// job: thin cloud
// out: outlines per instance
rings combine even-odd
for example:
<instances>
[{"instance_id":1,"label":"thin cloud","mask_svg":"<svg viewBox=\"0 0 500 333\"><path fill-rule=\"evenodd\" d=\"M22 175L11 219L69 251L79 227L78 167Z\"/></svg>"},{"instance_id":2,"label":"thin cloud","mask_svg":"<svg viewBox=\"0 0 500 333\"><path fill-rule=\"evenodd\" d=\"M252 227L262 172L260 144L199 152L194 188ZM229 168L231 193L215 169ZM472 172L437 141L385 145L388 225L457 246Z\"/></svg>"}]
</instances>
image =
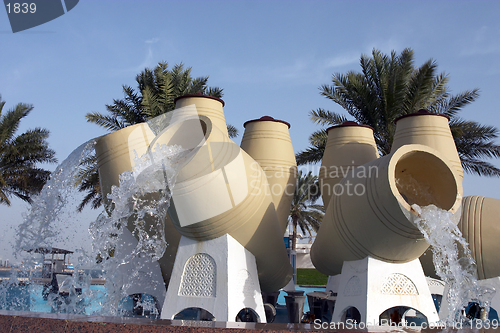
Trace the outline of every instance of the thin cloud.
<instances>
[{"instance_id":1,"label":"thin cloud","mask_svg":"<svg viewBox=\"0 0 500 333\"><path fill-rule=\"evenodd\" d=\"M340 67L353 64L358 62L360 57L360 54L346 54L344 55L339 55L327 60L326 62L325 69L328 69Z\"/></svg>"},{"instance_id":2,"label":"thin cloud","mask_svg":"<svg viewBox=\"0 0 500 333\"><path fill-rule=\"evenodd\" d=\"M487 45L474 47L470 47L466 49L461 51L460 54L462 56L488 55L500 53L500 45L498 45L493 43L489 45Z\"/></svg>"},{"instance_id":3,"label":"thin cloud","mask_svg":"<svg viewBox=\"0 0 500 333\"><path fill-rule=\"evenodd\" d=\"M500 31L492 31L488 26L483 26L472 33L474 35L470 38L471 42L464 47L460 53L461 56L487 55L500 53Z\"/></svg>"},{"instance_id":4,"label":"thin cloud","mask_svg":"<svg viewBox=\"0 0 500 333\"><path fill-rule=\"evenodd\" d=\"M139 72L143 70L147 67L152 67L153 53L151 46L150 48L149 46L147 54L145 58L141 64L137 66L134 70L135 72Z\"/></svg>"},{"instance_id":5,"label":"thin cloud","mask_svg":"<svg viewBox=\"0 0 500 333\"><path fill-rule=\"evenodd\" d=\"M223 68L221 72L224 79L230 82L246 83L265 82L272 84L291 83L308 84L310 83L317 84L329 79L333 70L345 66L358 63L360 54L350 53L328 58L318 59L312 56L292 59L279 66L261 65L230 67Z\"/></svg>"},{"instance_id":6,"label":"thin cloud","mask_svg":"<svg viewBox=\"0 0 500 333\"><path fill-rule=\"evenodd\" d=\"M145 43L149 44L153 44L158 42L158 41L161 39L156 37L145 41Z\"/></svg>"},{"instance_id":7,"label":"thin cloud","mask_svg":"<svg viewBox=\"0 0 500 333\"><path fill-rule=\"evenodd\" d=\"M269 71L269 76L275 78L284 80L297 79L302 78L307 75L308 72L311 68L311 62L303 59L298 59L292 64L281 67L275 68Z\"/></svg>"},{"instance_id":8,"label":"thin cloud","mask_svg":"<svg viewBox=\"0 0 500 333\"><path fill-rule=\"evenodd\" d=\"M120 74L120 75L124 73L134 73L136 74L142 71L146 68L150 68L154 66L153 59L153 51L151 47L152 46L149 46L145 57L141 62L141 63L136 66L132 66L127 68L117 70L114 74Z\"/></svg>"}]
</instances>

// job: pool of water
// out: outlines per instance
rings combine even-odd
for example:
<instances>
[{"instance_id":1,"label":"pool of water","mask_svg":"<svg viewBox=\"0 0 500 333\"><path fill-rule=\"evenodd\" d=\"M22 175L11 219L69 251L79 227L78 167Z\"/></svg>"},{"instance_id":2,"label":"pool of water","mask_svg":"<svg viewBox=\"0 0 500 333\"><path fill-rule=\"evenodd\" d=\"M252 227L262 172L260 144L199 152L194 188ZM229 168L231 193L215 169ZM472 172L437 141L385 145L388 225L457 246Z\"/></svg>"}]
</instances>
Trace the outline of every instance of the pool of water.
<instances>
[{"instance_id":1,"label":"pool of water","mask_svg":"<svg viewBox=\"0 0 500 333\"><path fill-rule=\"evenodd\" d=\"M4 284L0 286L0 308L8 310L40 312L50 313L54 311L48 301L43 299L43 285L38 285L34 284L28 285L12 285ZM83 292L90 297L88 297L81 302L81 314L91 315L100 309L105 296L105 288L101 285L91 285L89 289Z\"/></svg>"},{"instance_id":2,"label":"pool of water","mask_svg":"<svg viewBox=\"0 0 500 333\"><path fill-rule=\"evenodd\" d=\"M85 300L84 299L81 305L83 309L82 314L91 315L97 312L101 309L101 305L104 300L105 294L105 289L103 285L91 285L87 291L89 295L92 295ZM46 300L43 300L42 294L43 286L41 285L35 285L31 290L31 304L30 311L39 312L53 312L53 310Z\"/></svg>"},{"instance_id":3,"label":"pool of water","mask_svg":"<svg viewBox=\"0 0 500 333\"><path fill-rule=\"evenodd\" d=\"M55 312L49 301L43 299L43 285L38 285L34 284L28 285L5 285L4 283L3 288L0 284L0 298L4 299L3 305L4 309L22 311L26 311L50 313ZM88 296L79 303L80 313L82 314L91 315L99 312L105 296L105 289L103 285L91 285L89 289L82 292ZM288 294L284 291L280 291L277 303L278 303L277 310L279 313L283 312L282 315L284 322L287 322L287 317L285 297ZM325 287L305 287L297 286L296 289L304 292L304 297L308 293L316 291L325 291ZM307 298L304 305L303 313L309 312ZM121 305L127 307L125 303Z\"/></svg>"}]
</instances>

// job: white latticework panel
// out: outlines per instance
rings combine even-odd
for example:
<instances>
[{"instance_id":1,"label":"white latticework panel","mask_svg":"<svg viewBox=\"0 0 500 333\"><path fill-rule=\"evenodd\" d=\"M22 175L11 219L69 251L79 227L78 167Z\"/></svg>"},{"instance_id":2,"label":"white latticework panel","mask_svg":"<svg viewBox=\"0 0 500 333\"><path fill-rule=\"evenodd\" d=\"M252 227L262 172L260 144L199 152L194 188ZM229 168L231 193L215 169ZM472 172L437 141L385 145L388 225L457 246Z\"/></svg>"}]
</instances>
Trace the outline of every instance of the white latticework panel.
<instances>
[{"instance_id":1,"label":"white latticework panel","mask_svg":"<svg viewBox=\"0 0 500 333\"><path fill-rule=\"evenodd\" d=\"M438 280L432 279L428 280L427 279L428 286L431 287L431 286L434 287L443 287L445 286L444 282Z\"/></svg>"},{"instance_id":2,"label":"white latticework panel","mask_svg":"<svg viewBox=\"0 0 500 333\"><path fill-rule=\"evenodd\" d=\"M398 273L394 273L386 277L381 289L382 294L395 295L418 295L417 289L413 282L406 276Z\"/></svg>"},{"instance_id":3,"label":"white latticework panel","mask_svg":"<svg viewBox=\"0 0 500 333\"><path fill-rule=\"evenodd\" d=\"M348 281L344 290L344 296L357 296L361 295L362 291L360 280L358 276L353 276Z\"/></svg>"},{"instance_id":4,"label":"white latticework panel","mask_svg":"<svg viewBox=\"0 0 500 333\"><path fill-rule=\"evenodd\" d=\"M205 253L199 253L190 257L186 262L179 291L179 296L211 297L216 297L216 264L213 258L209 255Z\"/></svg>"}]
</instances>

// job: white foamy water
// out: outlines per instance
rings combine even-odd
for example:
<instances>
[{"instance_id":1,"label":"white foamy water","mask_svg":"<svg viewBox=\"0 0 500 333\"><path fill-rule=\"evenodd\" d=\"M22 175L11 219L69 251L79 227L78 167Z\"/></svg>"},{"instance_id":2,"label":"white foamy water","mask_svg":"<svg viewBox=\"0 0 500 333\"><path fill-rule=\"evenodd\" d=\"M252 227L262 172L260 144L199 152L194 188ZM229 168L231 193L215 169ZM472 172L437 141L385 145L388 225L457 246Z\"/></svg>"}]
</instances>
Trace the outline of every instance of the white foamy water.
<instances>
[{"instance_id":1,"label":"white foamy water","mask_svg":"<svg viewBox=\"0 0 500 333\"><path fill-rule=\"evenodd\" d=\"M470 302L476 302L487 311L489 311L489 304L494 294L495 290L480 287L477 282L477 269L475 261L472 257L467 243L463 237L457 225L459 214L454 215L447 211L440 209L433 205L422 207L413 204L412 207L419 215L415 222L427 241L431 246L433 256L433 260L437 275L447 284L449 289L448 298L448 317L444 320L446 324L451 326L455 323L464 322L468 322L462 311Z\"/></svg>"},{"instance_id":2,"label":"white foamy water","mask_svg":"<svg viewBox=\"0 0 500 333\"><path fill-rule=\"evenodd\" d=\"M25 286L21 282L28 282L36 272L35 267L35 262L40 259L41 255L32 253L32 257L26 257L24 251L33 250L42 247L50 249L55 244L67 241L67 237L82 237L77 235L68 235L67 228L68 224L67 219L77 216L76 206L72 200L78 192L76 180L81 162L93 153L96 139L92 139L83 144L73 151L55 170L43 188L39 195L32 197L33 201L28 214L24 215L24 219L17 229L14 250L16 256L25 257L19 270L12 270L11 279L4 282L0 287L0 308L10 310L26 310L26 306L33 302L29 297L35 288L34 284ZM76 260L80 261L82 251L75 251ZM65 215L69 209L73 213ZM64 214L65 220L60 220Z\"/></svg>"},{"instance_id":3,"label":"white foamy water","mask_svg":"<svg viewBox=\"0 0 500 333\"><path fill-rule=\"evenodd\" d=\"M177 146L164 146L157 146L156 151L135 158L135 165L133 171L125 172L120 176L120 185L112 188L112 192L107 197L112 200L113 209L110 215L101 214L98 220L92 224L90 230L94 240L93 245L96 255L102 259L102 267L106 272L106 287L107 297L103 305L101 315L121 315L119 307L120 301L129 294L127 290L132 287L150 284L152 282L143 279L139 272L148 270L149 265L162 257L167 245L165 238L165 220L177 171L174 166L175 160L184 153L183 149ZM134 247L134 240L128 244L120 244L130 230L138 242ZM158 311L151 302L143 302L142 307L147 311ZM129 264L133 264L133 269L127 272L126 280L123 280L124 267ZM166 289L162 281L153 288ZM132 249L127 253L115 253L125 249Z\"/></svg>"},{"instance_id":4,"label":"white foamy water","mask_svg":"<svg viewBox=\"0 0 500 333\"><path fill-rule=\"evenodd\" d=\"M97 137L78 147L55 170L39 195L35 198L30 211L18 229L15 250L19 253L30 249L58 247L57 244L72 244L71 249L76 248L70 239L79 240L87 236L92 238L92 251L77 249L71 257L75 273L61 284L70 296L64 299L55 294L49 294L47 302L54 312L79 313L109 315L123 315L124 299L129 307L132 300L128 295L137 294L133 303L154 316L158 311L154 299L142 294L141 287L160 298L166 292L157 260L161 258L168 245L165 240L165 220L177 172L189 152L178 146L157 146L142 156L136 156L133 170L120 175L119 186L113 187L108 197L110 203L106 212L101 213L96 220L89 225L89 235L78 234L68 235L73 229L67 225L69 221L79 224L76 211L75 194L80 195L77 188L77 179L81 163L93 154ZM31 292L19 287L21 294L17 290L19 277L29 281L40 255L36 254L24 262L22 269L7 283L0 284L0 309L15 310L26 310L26 296ZM172 118L179 122L186 117L196 116L196 109L191 106L166 113L147 122L149 127L157 136L172 123ZM106 293L91 287L91 272L96 277L94 272L105 272L100 277L105 279Z\"/></svg>"},{"instance_id":5,"label":"white foamy water","mask_svg":"<svg viewBox=\"0 0 500 333\"><path fill-rule=\"evenodd\" d=\"M111 214L101 213L95 222L90 224L89 231L92 238L92 252L76 251L72 256L75 272L72 277L68 277L60 286L69 292L69 296L63 299L58 294L48 294L47 305L51 306L53 312L111 315L124 315L120 308L131 287L139 291L142 285L151 285L147 278L147 271L155 261L162 257L167 245L164 234L166 217L176 173L176 159L186 153L178 146L168 146L162 145L142 156L136 156L134 170L120 174L120 186L114 186L108 197L111 201ZM61 215L69 204L69 199L77 190L76 180L81 162L93 153L96 138L83 144L72 152L55 170L39 195L34 198L31 209L18 229L15 251L20 252L41 247L50 248L64 237L61 231L62 226ZM10 283L0 284L0 309L18 310L30 303L26 299L33 288L19 287L17 278L12 278ZM90 288L91 276L83 270L90 267L104 272L106 292L103 298L103 293ZM25 261L21 270L15 274L27 278L34 272L34 263L40 255L38 254ZM151 298L146 297L135 301L147 312L153 315L159 312ZM156 279L154 289L158 289L160 294L165 288L163 282ZM125 230L130 237L121 237ZM24 293L19 294L16 289L22 289ZM146 271L146 279L140 273ZM129 244L123 244L126 238ZM96 303L100 306L96 312ZM77 207L69 207L75 211Z\"/></svg>"},{"instance_id":6,"label":"white foamy water","mask_svg":"<svg viewBox=\"0 0 500 333\"><path fill-rule=\"evenodd\" d=\"M96 139L92 139L83 144L73 151L56 169L52 174L50 178L43 188L40 194L32 198L33 202L29 213L24 217L24 221L20 224L17 230L17 236L15 248L18 253L24 250L34 249L41 246L49 247L61 240L62 235L61 230L65 226L59 224L58 218L68 202L73 193L77 191L77 176L81 162L91 154L93 153Z\"/></svg>"}]
</instances>

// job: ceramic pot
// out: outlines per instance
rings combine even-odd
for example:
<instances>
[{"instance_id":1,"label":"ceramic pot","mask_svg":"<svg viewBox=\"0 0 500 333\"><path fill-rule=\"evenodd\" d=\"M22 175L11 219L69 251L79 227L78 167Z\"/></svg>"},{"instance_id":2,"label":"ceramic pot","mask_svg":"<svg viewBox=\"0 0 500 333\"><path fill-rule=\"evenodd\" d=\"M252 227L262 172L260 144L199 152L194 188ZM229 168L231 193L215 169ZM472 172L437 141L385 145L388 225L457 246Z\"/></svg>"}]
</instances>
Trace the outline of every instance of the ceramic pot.
<instances>
[{"instance_id":1,"label":"ceramic pot","mask_svg":"<svg viewBox=\"0 0 500 333\"><path fill-rule=\"evenodd\" d=\"M245 131L241 143L241 148L253 158L262 168L266 174L282 233L284 233L288 224L288 218L297 180L297 168L294 151L289 133L290 124L289 123L266 116L257 119L248 121L244 123Z\"/></svg>"},{"instance_id":2,"label":"ceramic pot","mask_svg":"<svg viewBox=\"0 0 500 333\"><path fill-rule=\"evenodd\" d=\"M189 94L177 98L174 100L175 104L175 109L185 108L194 105L196 108L196 113L201 116L205 116L209 118L214 126L218 127L218 128L228 137L227 126L223 110L223 106L225 105L224 101L218 98L210 96L199 94Z\"/></svg>"},{"instance_id":3,"label":"ceramic pot","mask_svg":"<svg viewBox=\"0 0 500 333\"><path fill-rule=\"evenodd\" d=\"M414 203L424 207L432 203L438 207L455 213L460 205L461 197L458 192L458 180L449 161L439 152L427 146L421 145L405 145L390 154L360 166L339 182L344 192L332 197L311 251L312 262L319 271L327 275L340 274L343 261L359 260L368 256L388 262L403 263L418 258L429 246L413 221L416 215L410 206Z\"/></svg>"},{"instance_id":4,"label":"ceramic pot","mask_svg":"<svg viewBox=\"0 0 500 333\"><path fill-rule=\"evenodd\" d=\"M366 125L361 125L351 121L347 121L340 125L331 127L327 129L328 137L323 156L320 170L318 176L320 180L323 201L326 210L332 196L337 188L335 187L340 181L357 167L378 158L379 154L373 135L373 128Z\"/></svg>"},{"instance_id":5,"label":"ceramic pot","mask_svg":"<svg viewBox=\"0 0 500 333\"><path fill-rule=\"evenodd\" d=\"M449 119L446 115L433 113L427 111L422 109L415 113L409 114L396 119L396 129L393 142L391 149L396 150L403 145L412 144L423 144L435 149L443 154L450 162L459 182L459 194L463 195L462 181L463 179L463 171L460 160L450 128L448 123Z\"/></svg>"},{"instance_id":6,"label":"ceramic pot","mask_svg":"<svg viewBox=\"0 0 500 333\"><path fill-rule=\"evenodd\" d=\"M155 136L146 123L142 123L130 126L114 132L100 138L97 142L95 148L99 173L100 184L105 208L109 214L110 206L110 200L106 197L111 191L112 185L119 186L119 175L126 171L132 171L135 164L134 161L137 153L139 157L146 153L149 147L150 143L154 140Z\"/></svg>"},{"instance_id":7,"label":"ceramic pot","mask_svg":"<svg viewBox=\"0 0 500 333\"><path fill-rule=\"evenodd\" d=\"M150 145L154 148L157 143L169 145L180 145L186 152L184 160L180 161L179 170L173 191L169 214L175 226L182 235L200 241L213 239L228 233L255 256L262 291L275 291L284 286L290 280L292 273L283 241L283 234L279 226L266 175L258 163L232 141L223 130L214 125L208 117L201 115L194 117L189 115L167 127Z\"/></svg>"},{"instance_id":8,"label":"ceramic pot","mask_svg":"<svg viewBox=\"0 0 500 333\"><path fill-rule=\"evenodd\" d=\"M499 238L500 234L500 226L499 222L500 212L500 200L481 196L469 196L464 198L462 206L462 217L458 226L469 246L471 253L477 264L478 276L479 279L488 279L500 276L500 266L498 263L498 254L500 250Z\"/></svg>"}]
</instances>

